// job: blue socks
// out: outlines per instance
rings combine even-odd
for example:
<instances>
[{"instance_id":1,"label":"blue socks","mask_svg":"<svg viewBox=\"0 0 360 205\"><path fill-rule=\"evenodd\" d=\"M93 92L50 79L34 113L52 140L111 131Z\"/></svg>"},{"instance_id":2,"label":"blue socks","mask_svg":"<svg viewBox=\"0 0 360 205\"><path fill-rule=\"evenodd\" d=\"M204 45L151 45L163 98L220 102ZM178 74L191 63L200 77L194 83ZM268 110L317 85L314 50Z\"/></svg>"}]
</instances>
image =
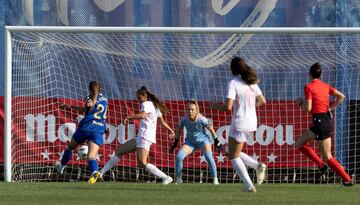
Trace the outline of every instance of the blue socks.
<instances>
[{"instance_id":1,"label":"blue socks","mask_svg":"<svg viewBox=\"0 0 360 205\"><path fill-rule=\"evenodd\" d=\"M183 162L184 158L188 155L187 154L183 149L180 149L177 154L176 157L176 178L181 178L182 174Z\"/></svg>"},{"instance_id":2,"label":"blue socks","mask_svg":"<svg viewBox=\"0 0 360 205\"><path fill-rule=\"evenodd\" d=\"M66 149L64 152L64 153L61 160L61 165L65 166L72 157L72 151L70 149Z\"/></svg>"},{"instance_id":3,"label":"blue socks","mask_svg":"<svg viewBox=\"0 0 360 205\"><path fill-rule=\"evenodd\" d=\"M176 156L176 177L181 179L183 166L183 161L187 154L184 150L180 149ZM205 160L207 161L210 171L213 177L217 177L217 170L216 165L214 160L213 155L211 151L208 151L204 153Z\"/></svg>"},{"instance_id":4,"label":"blue socks","mask_svg":"<svg viewBox=\"0 0 360 205\"><path fill-rule=\"evenodd\" d=\"M72 151L70 149L66 149L64 152L64 153L61 160L61 165L65 166L72 157ZM94 159L90 160L88 162L89 169L92 174L94 171L98 171L98 164L96 160Z\"/></svg>"},{"instance_id":5,"label":"blue socks","mask_svg":"<svg viewBox=\"0 0 360 205\"><path fill-rule=\"evenodd\" d=\"M217 172L216 165L214 160L213 155L211 151L206 151L204 154L204 156L207 162L211 173L213 177L217 177Z\"/></svg>"},{"instance_id":6,"label":"blue socks","mask_svg":"<svg viewBox=\"0 0 360 205\"><path fill-rule=\"evenodd\" d=\"M94 159L92 159L88 161L88 163L89 169L92 174L96 171L98 171L98 164L96 160Z\"/></svg>"}]
</instances>

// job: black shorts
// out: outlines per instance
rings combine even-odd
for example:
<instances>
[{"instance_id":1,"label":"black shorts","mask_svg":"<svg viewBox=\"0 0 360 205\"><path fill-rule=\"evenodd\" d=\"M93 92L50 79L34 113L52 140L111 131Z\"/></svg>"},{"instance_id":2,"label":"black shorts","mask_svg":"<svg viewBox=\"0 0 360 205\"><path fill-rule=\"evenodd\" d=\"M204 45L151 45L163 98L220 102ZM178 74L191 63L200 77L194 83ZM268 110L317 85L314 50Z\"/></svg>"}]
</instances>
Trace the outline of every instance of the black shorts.
<instances>
[{"instance_id":1,"label":"black shorts","mask_svg":"<svg viewBox=\"0 0 360 205\"><path fill-rule=\"evenodd\" d=\"M328 113L319 113L313 115L313 125L310 129L315 135L315 139L319 141L319 140L323 140L329 138L330 136L331 131L332 127L332 123L331 118Z\"/></svg>"}]
</instances>

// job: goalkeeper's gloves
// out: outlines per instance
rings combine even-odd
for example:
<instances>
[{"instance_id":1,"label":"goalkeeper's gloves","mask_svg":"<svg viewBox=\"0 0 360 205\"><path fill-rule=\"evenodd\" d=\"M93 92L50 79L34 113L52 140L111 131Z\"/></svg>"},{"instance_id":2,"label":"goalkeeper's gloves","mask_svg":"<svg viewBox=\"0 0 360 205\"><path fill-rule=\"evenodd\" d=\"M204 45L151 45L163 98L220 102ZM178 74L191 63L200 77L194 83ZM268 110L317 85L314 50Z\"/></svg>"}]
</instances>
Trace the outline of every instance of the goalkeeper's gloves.
<instances>
[{"instance_id":1,"label":"goalkeeper's gloves","mask_svg":"<svg viewBox=\"0 0 360 205\"><path fill-rule=\"evenodd\" d=\"M216 137L214 140L215 149L220 153L223 147L223 143L222 145Z\"/></svg>"},{"instance_id":2,"label":"goalkeeper's gloves","mask_svg":"<svg viewBox=\"0 0 360 205\"><path fill-rule=\"evenodd\" d=\"M173 153L173 152L177 146L179 141L179 139L175 138L174 141L173 145L170 147L169 152L169 153Z\"/></svg>"}]
</instances>

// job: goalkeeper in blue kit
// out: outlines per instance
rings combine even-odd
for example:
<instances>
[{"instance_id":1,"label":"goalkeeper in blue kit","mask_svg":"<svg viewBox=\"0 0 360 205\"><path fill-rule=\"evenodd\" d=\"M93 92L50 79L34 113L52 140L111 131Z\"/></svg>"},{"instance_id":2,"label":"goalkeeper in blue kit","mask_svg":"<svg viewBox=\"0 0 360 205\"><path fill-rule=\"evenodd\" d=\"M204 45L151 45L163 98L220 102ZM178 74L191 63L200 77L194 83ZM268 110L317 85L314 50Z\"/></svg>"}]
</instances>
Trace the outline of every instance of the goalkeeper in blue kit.
<instances>
[{"instance_id":1,"label":"goalkeeper in blue kit","mask_svg":"<svg viewBox=\"0 0 360 205\"><path fill-rule=\"evenodd\" d=\"M179 141L179 137L181 133L183 128L185 127L187 132L186 136L185 141L181 148L176 155L176 179L175 183L179 184L182 183L182 175L183 161L186 156L190 154L197 149L200 148L209 166L210 171L213 177L213 184L218 185L219 183L217 176L217 170L212 151L211 146L211 142L209 137L206 133L206 128L210 131L214 139L216 149L221 150L222 146L218 140L215 131L211 125L208 119L203 116L199 113L199 109L198 105L196 101L189 101L187 105L187 115L182 119L180 123L179 128L176 133L173 145L170 149L171 154L177 146Z\"/></svg>"}]
</instances>

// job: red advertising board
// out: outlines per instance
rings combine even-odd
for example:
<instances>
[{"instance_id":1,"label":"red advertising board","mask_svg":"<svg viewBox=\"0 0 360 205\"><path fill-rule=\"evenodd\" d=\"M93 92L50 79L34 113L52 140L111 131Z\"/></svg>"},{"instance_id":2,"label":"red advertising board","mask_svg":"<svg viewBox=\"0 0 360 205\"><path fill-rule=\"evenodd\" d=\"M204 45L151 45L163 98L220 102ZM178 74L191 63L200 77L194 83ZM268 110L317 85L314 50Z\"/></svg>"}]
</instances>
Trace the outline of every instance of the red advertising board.
<instances>
[{"instance_id":1,"label":"red advertising board","mask_svg":"<svg viewBox=\"0 0 360 205\"><path fill-rule=\"evenodd\" d=\"M64 103L80 106L84 103L80 100L25 97L14 97L12 111L13 126L12 145L12 157L14 162L42 163L51 164L58 160L69 142L83 114L72 110L59 110L59 104ZM257 160L267 163L269 167L302 167L313 166L315 165L294 148L295 139L310 125L309 115L304 112L292 101L268 101L267 105L258 109L258 128L253 138L249 139L244 151ZM128 140L136 136L138 121L134 121L126 126L121 122L126 116L139 111L139 102L128 100L109 100L107 125L108 131L104 138L104 144L100 149L98 158L100 166L106 162L118 147L122 146ZM167 131L158 125L157 136L157 143L151 147L150 161L158 166L174 167L175 154L169 154L168 150L172 143L172 139L168 139ZM228 130L231 120L231 112L222 112L208 109L208 102L199 102L200 112L205 116L213 121L214 127L221 142L226 144L228 136ZM165 101L166 105L169 109L169 113L165 113L164 117L170 126L177 130L180 119L185 115L185 101ZM199 150L188 157L183 166L192 168L199 167L206 167L206 163ZM215 153L215 161L219 167L232 167L225 150L220 153ZM128 166L136 166L136 155L132 153L123 157L119 165ZM3 139L0 140L1 149L0 159L3 163ZM81 163L74 154L71 163ZM3 121L3 106L1 106L0 115L0 120ZM0 130L3 138L3 122L1 123ZM3 105L3 98L1 98L0 104Z\"/></svg>"}]
</instances>

